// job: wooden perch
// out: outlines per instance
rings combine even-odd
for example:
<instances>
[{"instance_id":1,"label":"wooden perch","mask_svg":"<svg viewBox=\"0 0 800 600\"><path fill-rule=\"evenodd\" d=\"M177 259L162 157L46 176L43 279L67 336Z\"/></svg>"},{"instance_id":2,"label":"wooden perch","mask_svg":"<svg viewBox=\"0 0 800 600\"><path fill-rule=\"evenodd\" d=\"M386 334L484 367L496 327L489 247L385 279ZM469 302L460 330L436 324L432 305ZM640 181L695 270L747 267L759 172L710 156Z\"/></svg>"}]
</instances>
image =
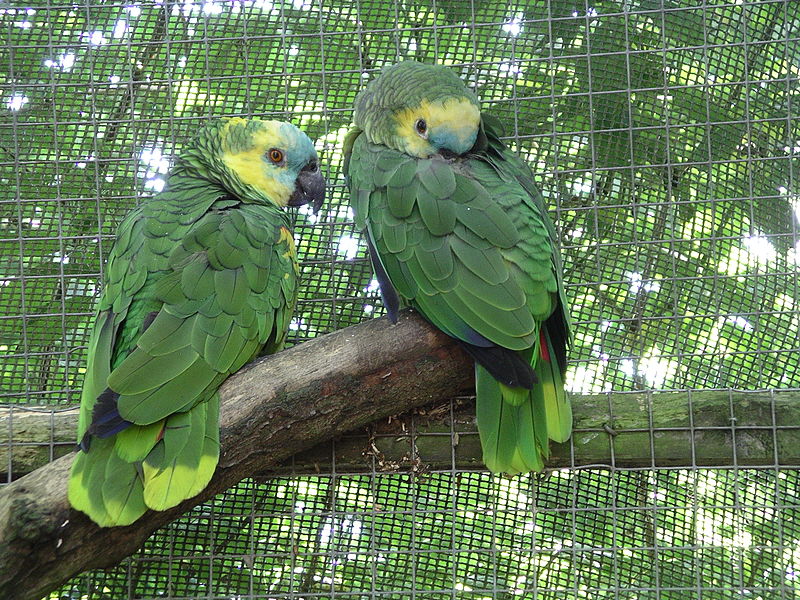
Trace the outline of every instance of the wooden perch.
<instances>
[{"instance_id":1,"label":"wooden perch","mask_svg":"<svg viewBox=\"0 0 800 600\"><path fill-rule=\"evenodd\" d=\"M548 467L602 466L621 467L765 466L778 465L800 465L800 391L696 391L692 392L634 392L571 396L574 426L572 444L551 445L552 452ZM329 440L293 456L290 461L265 470L261 475L326 473L335 457L338 472L348 472L416 468L421 464L427 469L483 469L472 397L459 397L375 423L370 432L350 432L332 445ZM79 410L17 406L0 409L0 431L9 435L8 443L0 443L0 465L9 465L15 479L73 450ZM365 457L364 450L380 460L376 463Z\"/></svg>"},{"instance_id":2,"label":"wooden perch","mask_svg":"<svg viewBox=\"0 0 800 600\"><path fill-rule=\"evenodd\" d=\"M199 495L165 512L150 512L128 527L101 528L68 506L66 488L72 455L63 457L0 489L0 598L7 600L38 600L71 577L90 568L111 566L136 551L154 530L244 478L274 466L295 453L363 425L469 389L472 383L471 362L452 341L418 317L405 313L397 326L390 326L386 319L374 320L324 336L253 363L229 379L221 389L222 405L220 419L222 452L217 470L209 486Z\"/></svg>"},{"instance_id":3,"label":"wooden perch","mask_svg":"<svg viewBox=\"0 0 800 600\"><path fill-rule=\"evenodd\" d=\"M800 466L800 392L699 391L695 392L641 392L572 396L574 429L571 443L552 444L548 467L644 468L737 466L741 467ZM473 398L458 398L374 424L368 433L353 433L335 441L335 445L327 442L294 456L290 464L280 466L263 475L271 475L326 472L335 457L337 473L370 471L460 469L484 469L475 419L475 407ZM365 460L365 447L374 461Z\"/></svg>"}]
</instances>

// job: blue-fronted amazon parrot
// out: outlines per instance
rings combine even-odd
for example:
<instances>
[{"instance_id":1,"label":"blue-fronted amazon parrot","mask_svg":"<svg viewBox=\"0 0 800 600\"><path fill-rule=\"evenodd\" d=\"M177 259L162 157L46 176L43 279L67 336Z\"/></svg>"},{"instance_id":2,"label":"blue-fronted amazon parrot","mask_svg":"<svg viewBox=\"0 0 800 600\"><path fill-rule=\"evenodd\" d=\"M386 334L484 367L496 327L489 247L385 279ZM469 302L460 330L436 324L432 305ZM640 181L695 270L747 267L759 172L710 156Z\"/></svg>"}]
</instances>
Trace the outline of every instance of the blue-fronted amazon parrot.
<instances>
[{"instance_id":1,"label":"blue-fronted amazon parrot","mask_svg":"<svg viewBox=\"0 0 800 600\"><path fill-rule=\"evenodd\" d=\"M345 141L345 169L357 226L364 231L372 263L389 316L395 322L400 304L410 305L431 323L460 342L475 361L477 420L485 465L493 472L517 473L541 470L549 453L549 440L564 442L571 434L571 409L563 385L570 334L556 235L530 168L500 140L503 134L499 121L481 112L477 98L451 69L408 61L385 68L355 99L354 126Z\"/></svg>"},{"instance_id":2,"label":"blue-fronted amazon parrot","mask_svg":"<svg viewBox=\"0 0 800 600\"><path fill-rule=\"evenodd\" d=\"M217 465L219 453L219 387L228 376L261 353L274 353L283 345L297 295L298 268L289 220L283 208L311 203L317 210L323 201L325 185L312 141L301 131L289 123L255 119L216 119L200 130L176 160L163 190L134 210L122 222L108 260L103 288L89 342L78 429L79 446L68 485L69 502L101 526L128 525L149 509L164 510L199 493L207 485Z\"/></svg>"}]
</instances>

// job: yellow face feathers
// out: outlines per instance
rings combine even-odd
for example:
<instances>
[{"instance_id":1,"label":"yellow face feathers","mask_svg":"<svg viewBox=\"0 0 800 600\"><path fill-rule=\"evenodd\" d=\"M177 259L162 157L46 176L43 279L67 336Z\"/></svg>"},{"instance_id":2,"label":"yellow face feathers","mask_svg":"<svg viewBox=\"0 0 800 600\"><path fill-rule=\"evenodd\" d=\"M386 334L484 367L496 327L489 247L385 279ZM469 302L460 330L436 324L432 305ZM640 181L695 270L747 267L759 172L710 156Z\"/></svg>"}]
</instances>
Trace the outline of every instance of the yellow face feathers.
<instances>
[{"instance_id":1,"label":"yellow face feathers","mask_svg":"<svg viewBox=\"0 0 800 600\"><path fill-rule=\"evenodd\" d=\"M260 193L278 206L285 207L293 190L288 184L282 182L280 177L276 177L273 169L267 169L271 160L269 154L272 149L282 149L285 145L285 141L280 134L283 123L276 121L262 121L263 127L251 133L251 147L243 150L228 142L229 138L228 134L231 129L242 126L247 120L239 118L232 118L225 125L222 133L223 147L222 160L230 171L236 175L241 182ZM273 161L273 165L279 169L285 166L285 160L283 165Z\"/></svg>"},{"instance_id":2,"label":"yellow face feathers","mask_svg":"<svg viewBox=\"0 0 800 600\"><path fill-rule=\"evenodd\" d=\"M422 158L430 156L443 148L449 149L457 154L461 154L470 148L476 137L480 122L480 110L469 98L449 98L443 101L430 102L424 99L418 106L403 109L395 113L396 127L395 134L404 146L402 150L410 155Z\"/></svg>"}]
</instances>

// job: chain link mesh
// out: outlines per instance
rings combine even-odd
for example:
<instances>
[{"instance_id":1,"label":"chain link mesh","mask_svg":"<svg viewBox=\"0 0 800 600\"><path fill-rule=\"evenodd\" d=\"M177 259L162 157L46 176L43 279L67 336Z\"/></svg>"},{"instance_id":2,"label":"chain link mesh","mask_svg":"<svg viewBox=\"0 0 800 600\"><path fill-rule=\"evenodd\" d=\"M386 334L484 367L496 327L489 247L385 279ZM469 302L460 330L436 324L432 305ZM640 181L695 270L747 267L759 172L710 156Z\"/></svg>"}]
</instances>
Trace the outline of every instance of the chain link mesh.
<instances>
[{"instance_id":1,"label":"chain link mesh","mask_svg":"<svg viewBox=\"0 0 800 600\"><path fill-rule=\"evenodd\" d=\"M800 5L791 0L689 2L685 0L535 0L501 3L484 0L268 0L121 2L85 1L81 3L1 4L0 29L5 39L0 86L0 279L0 397L11 406L66 406L77 402L91 312L116 226L131 206L160 189L171 158L199 125L212 116L251 115L290 119L315 138L329 182L329 203L318 218L302 210L294 213L304 278L290 340L294 344L384 313L348 204L341 172L341 145L355 95L381 66L406 58L451 64L478 93L485 109L504 120L509 142L533 167L559 226L576 335L567 386L575 394L640 390L799 389L799 293ZM781 445L776 442L773 468L741 469L734 460L724 469L641 469L564 469L511 480L457 468L384 474L376 462L364 473L337 472L335 444L325 473L247 480L153 535L142 550L116 569L79 576L51 598L614 598L659 599L796 598L800 593L800 527L797 471L779 468Z\"/></svg>"}]
</instances>

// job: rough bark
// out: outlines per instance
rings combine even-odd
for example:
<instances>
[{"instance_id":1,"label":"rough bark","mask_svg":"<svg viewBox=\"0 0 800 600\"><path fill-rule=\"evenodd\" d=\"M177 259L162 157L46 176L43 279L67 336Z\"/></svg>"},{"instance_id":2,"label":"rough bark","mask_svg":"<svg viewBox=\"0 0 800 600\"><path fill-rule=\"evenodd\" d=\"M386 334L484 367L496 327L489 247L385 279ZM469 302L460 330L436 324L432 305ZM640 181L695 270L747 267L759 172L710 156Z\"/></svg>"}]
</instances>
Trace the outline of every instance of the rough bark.
<instances>
[{"instance_id":1,"label":"rough bark","mask_svg":"<svg viewBox=\"0 0 800 600\"><path fill-rule=\"evenodd\" d=\"M16 479L60 457L72 452L74 447L79 412L77 407L64 408L40 406L36 407L21 405L0 406L0 464L11 480Z\"/></svg>"},{"instance_id":2,"label":"rough bark","mask_svg":"<svg viewBox=\"0 0 800 600\"><path fill-rule=\"evenodd\" d=\"M253 474L276 465L293 454L335 436L410 408L442 399L469 388L472 371L469 359L445 336L414 315L404 314L397 326L391 327L385 319L375 320L322 337L258 361L231 377L221 389L221 460L211 483L201 494L166 512L149 512L131 526L103 529L69 507L66 496L66 483L73 456L65 456L0 489L0 597L10 600L37 600L74 575L91 568L114 565L140 547L152 531L180 516L183 512Z\"/></svg>"}]
</instances>

